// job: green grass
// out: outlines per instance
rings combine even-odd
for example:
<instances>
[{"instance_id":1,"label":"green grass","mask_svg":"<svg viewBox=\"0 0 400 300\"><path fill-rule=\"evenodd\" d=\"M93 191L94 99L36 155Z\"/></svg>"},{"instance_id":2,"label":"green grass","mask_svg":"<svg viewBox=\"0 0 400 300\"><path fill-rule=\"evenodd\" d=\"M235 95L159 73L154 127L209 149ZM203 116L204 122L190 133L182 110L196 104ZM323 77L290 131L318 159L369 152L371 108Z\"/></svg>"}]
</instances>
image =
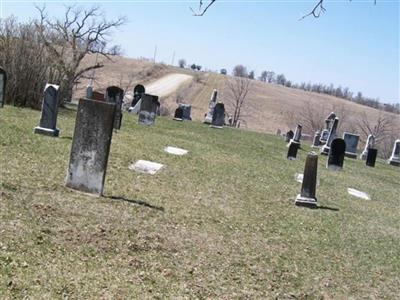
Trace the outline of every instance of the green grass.
<instances>
[{"instance_id":1,"label":"green grass","mask_svg":"<svg viewBox=\"0 0 400 300\"><path fill-rule=\"evenodd\" d=\"M308 145L300 152L296 161L287 161L285 142L274 136L230 129L214 130L200 123L182 123L159 117L154 127L148 128L137 125L137 117L125 114L121 132L114 133L105 185L105 197L98 198L75 192L64 187L76 111L60 110L58 121L60 139L33 134L33 128L38 124L40 112L6 106L0 113L0 298L67 298L71 299L94 298L119 299L127 298L184 299L347 298L397 298L400 284L400 233L399 192L400 170L379 160L375 168L366 167L362 161L346 159L343 172L331 172L325 169L326 157L319 157L317 198L322 209L313 210L294 206L294 199L300 191L300 184L294 181L295 173L302 173ZM165 168L154 176L136 173L128 169L129 164L139 159L145 159L165 164ZM162 152L167 145L189 149L189 154L181 158ZM348 186L370 193L371 201L362 200L346 194Z\"/></svg>"}]
</instances>

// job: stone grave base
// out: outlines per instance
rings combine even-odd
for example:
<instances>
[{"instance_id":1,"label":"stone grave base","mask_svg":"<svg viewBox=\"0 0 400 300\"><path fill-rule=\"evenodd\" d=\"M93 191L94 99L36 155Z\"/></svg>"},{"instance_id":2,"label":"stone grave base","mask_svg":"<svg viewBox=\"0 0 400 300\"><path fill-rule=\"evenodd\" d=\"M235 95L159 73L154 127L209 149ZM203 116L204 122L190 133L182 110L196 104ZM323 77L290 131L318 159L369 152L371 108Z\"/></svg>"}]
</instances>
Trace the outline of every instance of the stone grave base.
<instances>
[{"instance_id":1,"label":"stone grave base","mask_svg":"<svg viewBox=\"0 0 400 300\"><path fill-rule=\"evenodd\" d=\"M58 137L59 135L60 130L58 128L54 129L52 129L44 128L39 126L34 128L34 133L39 134L55 137Z\"/></svg>"},{"instance_id":2,"label":"stone grave base","mask_svg":"<svg viewBox=\"0 0 400 300\"><path fill-rule=\"evenodd\" d=\"M330 147L325 145L321 148L320 153L320 154L324 155L328 155L329 153Z\"/></svg>"},{"instance_id":3,"label":"stone grave base","mask_svg":"<svg viewBox=\"0 0 400 300\"><path fill-rule=\"evenodd\" d=\"M396 166L400 166L400 160L393 159L389 159L388 162L390 165Z\"/></svg>"},{"instance_id":4,"label":"stone grave base","mask_svg":"<svg viewBox=\"0 0 400 300\"><path fill-rule=\"evenodd\" d=\"M335 171L339 171L343 169L342 167L335 165L332 164L330 165L329 166L327 162L327 166L326 166L328 170Z\"/></svg>"},{"instance_id":5,"label":"stone grave base","mask_svg":"<svg viewBox=\"0 0 400 300\"><path fill-rule=\"evenodd\" d=\"M314 208L318 207L317 206L317 200L316 198L312 198L302 197L299 193L299 196L298 194L295 201L295 205L300 206L304 206Z\"/></svg>"},{"instance_id":6,"label":"stone grave base","mask_svg":"<svg viewBox=\"0 0 400 300\"><path fill-rule=\"evenodd\" d=\"M345 156L349 158L356 159L357 159L357 153L345 152Z\"/></svg>"},{"instance_id":7,"label":"stone grave base","mask_svg":"<svg viewBox=\"0 0 400 300\"><path fill-rule=\"evenodd\" d=\"M223 126L220 126L210 125L210 128L219 129L223 129Z\"/></svg>"},{"instance_id":8,"label":"stone grave base","mask_svg":"<svg viewBox=\"0 0 400 300\"><path fill-rule=\"evenodd\" d=\"M184 120L180 118L173 118L174 121L178 121L182 122Z\"/></svg>"}]
</instances>

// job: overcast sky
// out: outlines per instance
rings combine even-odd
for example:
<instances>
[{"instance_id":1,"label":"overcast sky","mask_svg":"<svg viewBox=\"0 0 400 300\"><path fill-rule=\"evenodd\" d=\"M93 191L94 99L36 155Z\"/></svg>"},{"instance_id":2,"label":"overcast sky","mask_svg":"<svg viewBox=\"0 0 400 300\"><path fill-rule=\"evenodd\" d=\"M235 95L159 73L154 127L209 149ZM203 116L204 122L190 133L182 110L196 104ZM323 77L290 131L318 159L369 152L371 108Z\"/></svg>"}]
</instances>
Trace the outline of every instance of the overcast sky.
<instances>
[{"instance_id":1,"label":"overcast sky","mask_svg":"<svg viewBox=\"0 0 400 300\"><path fill-rule=\"evenodd\" d=\"M127 17L128 23L113 35L113 42L122 46L125 55L131 57L153 57L155 45L158 49L157 60L170 64L175 51L175 65L179 58L185 58L187 62L199 64L208 69L217 70L224 68L231 70L235 64L245 64L249 70L255 70L258 76L262 70L272 70L278 73L284 73L287 79L297 82L311 82L347 86L354 92L360 91L366 96L379 98L383 102L399 102L399 0L386 1L377 0L377 5L373 5L373 0L333 1L326 1L326 13L318 19L308 18L302 21L297 21L301 16L311 10L316 1L312 0L304 1L289 0L285 1L247 1L218 0L204 17L193 17L188 7L197 7L198 1L164 1L158 0L139 1L131 0L109 1L36 1L2 0L2 17L16 15L21 21L38 16L33 3L39 4L45 2L50 15L59 16L63 13L63 5L74 3L82 7L86 6L101 5L108 19L122 15Z\"/></svg>"}]
</instances>

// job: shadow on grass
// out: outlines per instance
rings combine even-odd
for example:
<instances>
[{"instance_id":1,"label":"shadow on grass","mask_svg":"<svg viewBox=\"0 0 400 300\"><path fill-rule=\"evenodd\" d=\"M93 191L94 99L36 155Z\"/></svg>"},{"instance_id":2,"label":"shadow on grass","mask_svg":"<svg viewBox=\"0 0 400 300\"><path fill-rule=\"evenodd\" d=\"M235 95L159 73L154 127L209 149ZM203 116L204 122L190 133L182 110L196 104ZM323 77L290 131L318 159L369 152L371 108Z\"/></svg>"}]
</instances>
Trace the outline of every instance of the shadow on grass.
<instances>
[{"instance_id":1,"label":"shadow on grass","mask_svg":"<svg viewBox=\"0 0 400 300\"><path fill-rule=\"evenodd\" d=\"M334 208L326 206L317 206L316 209L328 210L333 211L339 211L339 210L338 208Z\"/></svg>"},{"instance_id":2,"label":"shadow on grass","mask_svg":"<svg viewBox=\"0 0 400 300\"><path fill-rule=\"evenodd\" d=\"M297 203L296 206L302 207L310 209L316 210L320 209L321 210L340 211L339 210L338 208L334 208L326 206L320 206L304 203Z\"/></svg>"},{"instance_id":3,"label":"shadow on grass","mask_svg":"<svg viewBox=\"0 0 400 300\"><path fill-rule=\"evenodd\" d=\"M138 200L128 199L124 197L115 196L111 196L109 197L104 197L106 198L114 200L122 201L146 207L160 211L164 211L166 210L162 207L152 205L144 201L140 200Z\"/></svg>"},{"instance_id":4,"label":"shadow on grass","mask_svg":"<svg viewBox=\"0 0 400 300\"><path fill-rule=\"evenodd\" d=\"M68 136L62 136L64 137L60 137L60 139L63 139L72 140L72 137Z\"/></svg>"}]
</instances>

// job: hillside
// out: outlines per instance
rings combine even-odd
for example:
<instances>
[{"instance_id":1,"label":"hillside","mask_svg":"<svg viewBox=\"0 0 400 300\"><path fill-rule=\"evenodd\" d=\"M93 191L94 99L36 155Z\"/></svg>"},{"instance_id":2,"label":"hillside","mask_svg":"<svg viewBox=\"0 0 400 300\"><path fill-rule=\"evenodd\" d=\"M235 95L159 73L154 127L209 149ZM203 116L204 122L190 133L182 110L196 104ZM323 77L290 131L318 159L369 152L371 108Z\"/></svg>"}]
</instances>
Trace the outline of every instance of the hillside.
<instances>
[{"instance_id":1,"label":"hillside","mask_svg":"<svg viewBox=\"0 0 400 300\"><path fill-rule=\"evenodd\" d=\"M233 129L214 130L197 122L175 122L168 118L157 118L155 127L137 126L137 116L125 115L121 130L113 135L103 198L98 198L72 191L64 186L76 111L62 109L59 114L60 139L33 134L32 129L39 123L40 111L6 106L0 110L0 234L0 299L67 299L221 299L322 298L335 299L362 298L393 299L398 297L400 265L400 238L398 198L399 169L379 159L375 168L366 167L362 161L346 159L342 172L328 172L325 167L326 157L319 156L317 197L320 209L313 210L294 206L294 200L301 188L294 175L303 171L307 145L300 152L296 161L288 161L285 156L287 149L283 140L276 136ZM136 173L128 169L129 164L140 159L146 159L165 164L165 168L153 176ZM172 156L162 151L166 145L189 149L188 155L181 157ZM349 187L366 192L372 197L369 201L356 198L346 193Z\"/></svg>"},{"instance_id":2,"label":"hillside","mask_svg":"<svg viewBox=\"0 0 400 300\"><path fill-rule=\"evenodd\" d=\"M335 111L342 120L341 131L360 132L358 125L363 118L367 118L370 123L375 123L381 113L391 120L395 129L400 133L400 116L380 111L376 109L331 96L309 92L253 80L252 86L243 115L245 120L242 127L255 131L273 133L279 129L286 131L294 128L312 109L312 113L323 125L323 120L331 111ZM219 100L226 104L228 114L233 110L229 103L230 93L224 82L230 77L214 73L196 72L189 70L161 64L155 64L149 61L115 57L112 61L104 60L105 67L96 71L96 88L103 90L109 85L116 84L125 88L139 83L148 84L170 73L180 73L192 75L195 79L167 97L160 100L172 116L176 106L177 98L181 102L192 104L192 114L194 120L202 121L206 112L211 94L215 87L219 92ZM87 82L83 82L78 88L77 96L82 96ZM363 134L362 141L367 138Z\"/></svg>"}]
</instances>

